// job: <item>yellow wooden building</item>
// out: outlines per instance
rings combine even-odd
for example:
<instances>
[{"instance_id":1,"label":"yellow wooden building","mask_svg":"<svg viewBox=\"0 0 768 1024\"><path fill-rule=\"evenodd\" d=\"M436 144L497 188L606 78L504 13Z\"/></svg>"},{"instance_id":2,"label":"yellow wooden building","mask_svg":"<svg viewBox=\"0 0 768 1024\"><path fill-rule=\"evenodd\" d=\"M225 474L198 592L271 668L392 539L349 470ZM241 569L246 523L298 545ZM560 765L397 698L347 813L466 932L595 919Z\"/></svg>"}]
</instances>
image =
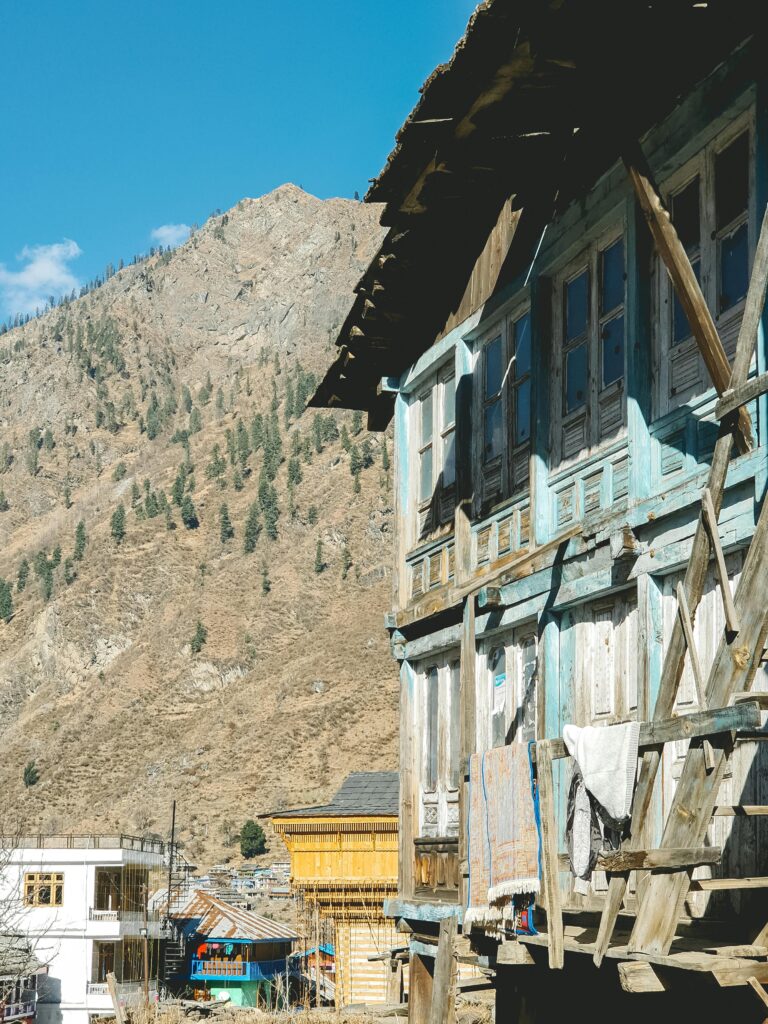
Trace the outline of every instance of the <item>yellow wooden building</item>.
<instances>
[{"instance_id":1,"label":"yellow wooden building","mask_svg":"<svg viewBox=\"0 0 768 1024\"><path fill-rule=\"evenodd\" d=\"M306 949L329 939L330 930L335 950L334 985L323 988L324 993L334 990L336 1004L399 1002L402 995L402 964L389 958L390 949L403 944L391 921L383 917L383 902L397 893L398 865L398 819L399 777L397 772L360 772L349 775L328 805L279 812L271 819L275 832L285 840L291 859L291 884L306 909L304 916ZM321 935L316 934L316 921L320 921Z\"/></svg>"}]
</instances>

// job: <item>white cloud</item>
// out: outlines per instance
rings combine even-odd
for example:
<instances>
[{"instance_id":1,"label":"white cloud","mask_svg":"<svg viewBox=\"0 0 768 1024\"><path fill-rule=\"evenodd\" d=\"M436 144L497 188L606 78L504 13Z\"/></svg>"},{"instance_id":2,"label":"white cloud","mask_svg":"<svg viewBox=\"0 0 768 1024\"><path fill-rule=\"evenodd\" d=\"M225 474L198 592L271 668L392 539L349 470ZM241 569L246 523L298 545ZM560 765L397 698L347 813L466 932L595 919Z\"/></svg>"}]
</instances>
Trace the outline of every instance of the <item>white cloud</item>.
<instances>
[{"instance_id":1,"label":"white cloud","mask_svg":"<svg viewBox=\"0 0 768 1024\"><path fill-rule=\"evenodd\" d=\"M185 224L166 224L153 229L150 237L161 245L175 247L179 245L187 239L190 233L191 227Z\"/></svg>"},{"instance_id":2,"label":"white cloud","mask_svg":"<svg viewBox=\"0 0 768 1024\"><path fill-rule=\"evenodd\" d=\"M32 313L38 308L42 309L51 295L57 298L80 288L80 282L68 264L82 254L76 242L66 239L61 242L48 245L25 246L16 258L17 262L25 264L18 270L9 270L5 264L0 264L0 306L7 314Z\"/></svg>"}]
</instances>

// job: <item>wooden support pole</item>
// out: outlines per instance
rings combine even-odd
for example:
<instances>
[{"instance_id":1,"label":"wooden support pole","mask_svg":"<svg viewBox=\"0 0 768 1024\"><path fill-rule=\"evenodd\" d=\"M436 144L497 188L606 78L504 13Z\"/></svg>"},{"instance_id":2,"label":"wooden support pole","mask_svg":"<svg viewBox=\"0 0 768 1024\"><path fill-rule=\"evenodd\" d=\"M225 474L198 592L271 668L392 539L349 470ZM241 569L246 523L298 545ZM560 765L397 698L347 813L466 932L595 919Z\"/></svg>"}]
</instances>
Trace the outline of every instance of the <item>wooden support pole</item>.
<instances>
[{"instance_id":1,"label":"wooden support pole","mask_svg":"<svg viewBox=\"0 0 768 1024\"><path fill-rule=\"evenodd\" d=\"M639 144L631 143L624 148L623 159L640 206L648 224L660 256L668 272L712 381L720 396L729 387L732 374L731 367L700 286L684 247L656 188ZM736 440L741 452L752 448L752 432L750 419L745 409L740 408Z\"/></svg>"},{"instance_id":2,"label":"wooden support pole","mask_svg":"<svg viewBox=\"0 0 768 1024\"><path fill-rule=\"evenodd\" d=\"M729 389L724 392L723 396L718 402L715 409L715 417L720 420L732 414L741 406L768 392L768 372L759 376L750 379L734 389Z\"/></svg>"},{"instance_id":3,"label":"wooden support pole","mask_svg":"<svg viewBox=\"0 0 768 1024\"><path fill-rule=\"evenodd\" d=\"M639 748L641 752L665 743L713 736L726 732L737 732L757 728L760 724L761 701L751 694L744 694L746 699L728 707L707 710L650 722L641 723L639 733ZM548 740L550 758L556 760L570 756L563 739ZM535 762L537 757L536 748L532 748L532 756Z\"/></svg>"},{"instance_id":4,"label":"wooden support pole","mask_svg":"<svg viewBox=\"0 0 768 1024\"><path fill-rule=\"evenodd\" d=\"M455 916L441 919L433 982L429 1024L451 1024L455 1019L455 968L454 949L457 930L457 920Z\"/></svg>"},{"instance_id":5,"label":"wooden support pole","mask_svg":"<svg viewBox=\"0 0 768 1024\"><path fill-rule=\"evenodd\" d=\"M750 689L759 665L768 634L768 605L765 600L765 581L768 568L768 501L764 501L750 547L747 553L734 599L741 628L736 643L722 638L709 675L706 699L715 706L725 703L735 694ZM707 771L704 752L701 746L690 745L660 844L663 848L700 845L704 840L728 757L729 746L714 749L714 769ZM673 940L683 902L690 886L690 872L672 872L650 878L638 912L629 945L630 951L649 953L667 952Z\"/></svg>"},{"instance_id":6,"label":"wooden support pole","mask_svg":"<svg viewBox=\"0 0 768 1024\"><path fill-rule=\"evenodd\" d=\"M739 387L746 379L756 343L768 286L768 208L763 220L728 387L733 390ZM653 720L668 718L672 713L683 668L686 647L680 619L676 617L664 660ZM656 776L661 759L661 746L645 752L633 801L630 848L638 848L642 842L642 831L652 799ZM694 615L703 594L711 542L702 516L697 527L685 576L685 588L690 610ZM599 967L607 951L626 891L628 874L611 876L595 946L594 961ZM732 444L731 417L723 421L713 455L707 484L716 514L720 513Z\"/></svg>"},{"instance_id":7,"label":"wooden support pole","mask_svg":"<svg viewBox=\"0 0 768 1024\"><path fill-rule=\"evenodd\" d=\"M536 762L541 825L542 865L543 882L546 900L549 967L555 969L561 969L564 965L564 931L560 888L556 816L555 811L553 765L550 749L549 741L543 740L536 743Z\"/></svg>"},{"instance_id":8,"label":"wooden support pole","mask_svg":"<svg viewBox=\"0 0 768 1024\"><path fill-rule=\"evenodd\" d=\"M768 994L761 983L754 976L750 976L747 980L748 985L752 988L760 1002L762 1003L764 1007L768 1007Z\"/></svg>"},{"instance_id":9,"label":"wooden support pole","mask_svg":"<svg viewBox=\"0 0 768 1024\"><path fill-rule=\"evenodd\" d=\"M106 982L115 1013L117 1024L126 1024L126 1020L124 1011L119 999L115 975L111 972L106 973Z\"/></svg>"},{"instance_id":10,"label":"wooden support pole","mask_svg":"<svg viewBox=\"0 0 768 1024\"><path fill-rule=\"evenodd\" d=\"M409 971L408 1024L429 1024L433 983L432 972L426 958L414 952L410 957Z\"/></svg>"},{"instance_id":11,"label":"wooden support pole","mask_svg":"<svg viewBox=\"0 0 768 1024\"><path fill-rule=\"evenodd\" d=\"M704 488L702 499L704 519L709 531L711 541L715 555L716 564L720 585L727 629L732 633L738 633L739 627L723 552L720 540L718 521L711 495L708 488Z\"/></svg>"},{"instance_id":12,"label":"wooden support pole","mask_svg":"<svg viewBox=\"0 0 768 1024\"><path fill-rule=\"evenodd\" d=\"M469 760L475 750L476 740L476 685L475 676L476 654L475 617L475 600L472 595L465 599L463 617L462 636L460 656L460 734L462 774L459 783L459 904L465 908L468 904L468 857L467 816L469 812L468 785L465 776L468 770Z\"/></svg>"},{"instance_id":13,"label":"wooden support pole","mask_svg":"<svg viewBox=\"0 0 768 1024\"><path fill-rule=\"evenodd\" d=\"M681 580L677 585L678 610L681 620L694 678L698 704L702 710L706 710L703 675L694 638L692 621L683 584Z\"/></svg>"}]
</instances>

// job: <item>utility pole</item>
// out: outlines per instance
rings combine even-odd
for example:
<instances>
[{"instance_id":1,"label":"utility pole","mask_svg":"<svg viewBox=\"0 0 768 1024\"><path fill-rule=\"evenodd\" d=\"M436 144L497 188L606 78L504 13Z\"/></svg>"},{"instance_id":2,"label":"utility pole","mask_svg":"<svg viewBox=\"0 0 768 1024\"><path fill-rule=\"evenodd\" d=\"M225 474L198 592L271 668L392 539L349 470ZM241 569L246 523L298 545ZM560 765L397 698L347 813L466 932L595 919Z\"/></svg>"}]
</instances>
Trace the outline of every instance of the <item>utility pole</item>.
<instances>
[{"instance_id":1,"label":"utility pole","mask_svg":"<svg viewBox=\"0 0 768 1024\"><path fill-rule=\"evenodd\" d=\"M176 801L174 798L172 806L172 818L169 849L168 876L167 907L166 915L170 920L171 908L171 893L172 879L173 863L175 844Z\"/></svg>"},{"instance_id":2,"label":"utility pole","mask_svg":"<svg viewBox=\"0 0 768 1024\"><path fill-rule=\"evenodd\" d=\"M315 901L314 916L315 948L316 983L315 992L315 1002L316 1008L320 1006L321 971L320 960L320 937L319 914L319 903Z\"/></svg>"},{"instance_id":3,"label":"utility pole","mask_svg":"<svg viewBox=\"0 0 768 1024\"><path fill-rule=\"evenodd\" d=\"M145 1007L148 1014L150 1005L149 996L149 950L148 927L148 887L145 883L143 887L143 927L141 932L143 940L143 982Z\"/></svg>"}]
</instances>

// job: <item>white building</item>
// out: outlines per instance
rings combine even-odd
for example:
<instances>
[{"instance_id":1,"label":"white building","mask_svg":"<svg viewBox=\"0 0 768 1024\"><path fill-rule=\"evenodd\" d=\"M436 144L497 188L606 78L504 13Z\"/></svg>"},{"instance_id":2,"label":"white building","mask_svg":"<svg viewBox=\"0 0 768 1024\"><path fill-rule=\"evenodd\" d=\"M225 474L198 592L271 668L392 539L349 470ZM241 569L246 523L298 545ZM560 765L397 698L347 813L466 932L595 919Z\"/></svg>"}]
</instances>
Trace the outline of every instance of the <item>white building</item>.
<instances>
[{"instance_id":1,"label":"white building","mask_svg":"<svg viewBox=\"0 0 768 1024\"><path fill-rule=\"evenodd\" d=\"M156 994L160 948L160 914L146 909L149 888L158 881L164 869L165 847L162 842L122 836L40 836L0 841L3 854L0 866L0 906L6 907L2 926L27 936L39 960L48 967L47 976L40 979L37 1006L38 1024L89 1024L90 1018L112 1014L113 1008L105 978L110 971L116 976L120 998L127 1003L141 998L143 990L144 938L142 933L146 926L151 995Z\"/></svg>"}]
</instances>

